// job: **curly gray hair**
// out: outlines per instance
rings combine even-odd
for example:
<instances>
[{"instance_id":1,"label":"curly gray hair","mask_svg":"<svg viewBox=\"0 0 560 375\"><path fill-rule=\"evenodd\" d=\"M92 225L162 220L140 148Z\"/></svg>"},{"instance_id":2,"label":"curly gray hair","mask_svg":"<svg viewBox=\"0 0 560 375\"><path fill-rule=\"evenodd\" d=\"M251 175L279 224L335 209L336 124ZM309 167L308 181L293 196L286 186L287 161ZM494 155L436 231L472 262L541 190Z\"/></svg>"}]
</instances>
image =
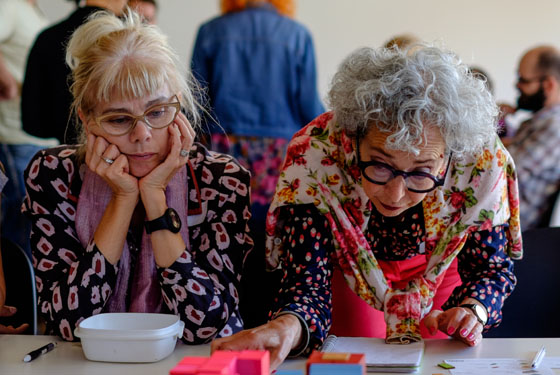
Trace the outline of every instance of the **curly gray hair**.
<instances>
[{"instance_id":1,"label":"curly gray hair","mask_svg":"<svg viewBox=\"0 0 560 375\"><path fill-rule=\"evenodd\" d=\"M454 53L426 45L416 45L404 50L396 48L386 49L359 48L343 61L333 79L328 96L328 100L338 122L350 135L365 134L375 125L382 131L393 133L387 138L387 147L418 154L418 147L423 143L424 125L430 125L438 127L444 139L448 151L459 157L480 152L496 130L496 119L499 112L493 98L483 81L473 75Z\"/></svg>"}]
</instances>

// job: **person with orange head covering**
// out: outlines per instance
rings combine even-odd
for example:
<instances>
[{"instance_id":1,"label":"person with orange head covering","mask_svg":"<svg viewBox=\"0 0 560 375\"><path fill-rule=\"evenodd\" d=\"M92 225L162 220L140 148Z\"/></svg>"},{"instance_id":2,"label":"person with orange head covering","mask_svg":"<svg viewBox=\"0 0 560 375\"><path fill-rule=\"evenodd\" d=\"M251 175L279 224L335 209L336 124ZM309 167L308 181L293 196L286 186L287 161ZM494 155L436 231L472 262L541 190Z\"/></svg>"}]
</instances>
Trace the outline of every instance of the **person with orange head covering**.
<instances>
[{"instance_id":1,"label":"person with orange head covering","mask_svg":"<svg viewBox=\"0 0 560 375\"><path fill-rule=\"evenodd\" d=\"M310 32L302 25L290 18L296 13L294 0L221 0L221 7L223 14L205 23L199 28L192 56L192 70L194 75L207 90L212 116L208 121L211 149L232 155L251 171L252 229L257 251L250 257L260 257L252 270L264 269L264 231L266 211L272 199L288 141L298 130L324 111L316 86L316 73L313 41ZM265 304L261 300L257 306L250 306L246 314L246 322L250 327L260 317L266 320L266 311L259 315L259 311ZM244 279L252 289L264 284L260 277L253 273Z\"/></svg>"}]
</instances>

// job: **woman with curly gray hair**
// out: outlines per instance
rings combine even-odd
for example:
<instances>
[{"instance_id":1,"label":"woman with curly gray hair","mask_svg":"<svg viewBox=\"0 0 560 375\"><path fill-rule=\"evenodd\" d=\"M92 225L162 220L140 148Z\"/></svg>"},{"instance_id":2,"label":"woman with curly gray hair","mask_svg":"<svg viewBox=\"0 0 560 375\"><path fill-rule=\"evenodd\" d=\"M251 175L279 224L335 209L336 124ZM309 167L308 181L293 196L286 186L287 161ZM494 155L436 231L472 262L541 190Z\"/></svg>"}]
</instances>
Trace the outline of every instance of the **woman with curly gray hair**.
<instances>
[{"instance_id":1,"label":"woman with curly gray hair","mask_svg":"<svg viewBox=\"0 0 560 375\"><path fill-rule=\"evenodd\" d=\"M290 144L267 222L267 258L271 268L281 268L284 277L269 324L214 341L213 349L265 348L271 350L273 366L277 366L288 354L306 353L318 347L327 335L384 337L387 343L409 343L424 337L453 337L472 347L480 342L483 331L500 324L502 304L515 286L512 260L522 256L516 179L513 161L495 134L496 107L483 82L472 75L454 54L434 47L422 45L407 50L362 48L351 54L342 64L334 77L329 96L332 112L323 114L295 135Z\"/></svg>"}]
</instances>

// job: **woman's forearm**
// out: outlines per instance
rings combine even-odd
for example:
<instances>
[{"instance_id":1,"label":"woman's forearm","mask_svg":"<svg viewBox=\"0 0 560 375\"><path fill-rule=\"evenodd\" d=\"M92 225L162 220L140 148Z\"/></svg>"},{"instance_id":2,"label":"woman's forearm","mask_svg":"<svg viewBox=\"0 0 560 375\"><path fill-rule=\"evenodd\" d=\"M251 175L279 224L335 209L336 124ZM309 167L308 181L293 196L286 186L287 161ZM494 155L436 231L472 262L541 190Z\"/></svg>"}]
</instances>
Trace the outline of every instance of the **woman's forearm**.
<instances>
[{"instance_id":1,"label":"woman's forearm","mask_svg":"<svg viewBox=\"0 0 560 375\"><path fill-rule=\"evenodd\" d=\"M114 265L118 262L121 256L133 213L137 202L137 198L117 198L113 197L110 201L94 234L94 239L96 244L100 251L109 262Z\"/></svg>"},{"instance_id":2,"label":"woman's forearm","mask_svg":"<svg viewBox=\"0 0 560 375\"><path fill-rule=\"evenodd\" d=\"M180 233L174 233L168 230L158 230L150 234L151 238L155 261L158 267L165 268L171 266L184 251L186 246ZM146 214L146 221L154 220L162 216L168 208L164 191L162 190L153 190L147 191L141 190L140 196L142 200ZM188 225L185 221L181 225ZM181 222L186 218L180 218Z\"/></svg>"}]
</instances>

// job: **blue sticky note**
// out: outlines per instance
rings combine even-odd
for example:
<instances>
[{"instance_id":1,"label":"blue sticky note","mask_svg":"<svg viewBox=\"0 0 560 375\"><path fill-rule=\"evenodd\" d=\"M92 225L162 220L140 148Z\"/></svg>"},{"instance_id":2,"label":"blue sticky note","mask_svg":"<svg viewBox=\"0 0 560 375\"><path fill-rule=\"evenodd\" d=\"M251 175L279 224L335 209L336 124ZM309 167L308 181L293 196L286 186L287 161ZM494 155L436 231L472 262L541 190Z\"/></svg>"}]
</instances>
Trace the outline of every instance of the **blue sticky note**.
<instances>
[{"instance_id":1,"label":"blue sticky note","mask_svg":"<svg viewBox=\"0 0 560 375\"><path fill-rule=\"evenodd\" d=\"M315 363L310 365L309 370L309 375L363 375L363 366L360 364L355 364L343 363L345 364L337 363Z\"/></svg>"},{"instance_id":2,"label":"blue sticky note","mask_svg":"<svg viewBox=\"0 0 560 375\"><path fill-rule=\"evenodd\" d=\"M275 373L274 371L274 375L305 375L304 370L297 370L291 369L293 370L277 370Z\"/></svg>"}]
</instances>

